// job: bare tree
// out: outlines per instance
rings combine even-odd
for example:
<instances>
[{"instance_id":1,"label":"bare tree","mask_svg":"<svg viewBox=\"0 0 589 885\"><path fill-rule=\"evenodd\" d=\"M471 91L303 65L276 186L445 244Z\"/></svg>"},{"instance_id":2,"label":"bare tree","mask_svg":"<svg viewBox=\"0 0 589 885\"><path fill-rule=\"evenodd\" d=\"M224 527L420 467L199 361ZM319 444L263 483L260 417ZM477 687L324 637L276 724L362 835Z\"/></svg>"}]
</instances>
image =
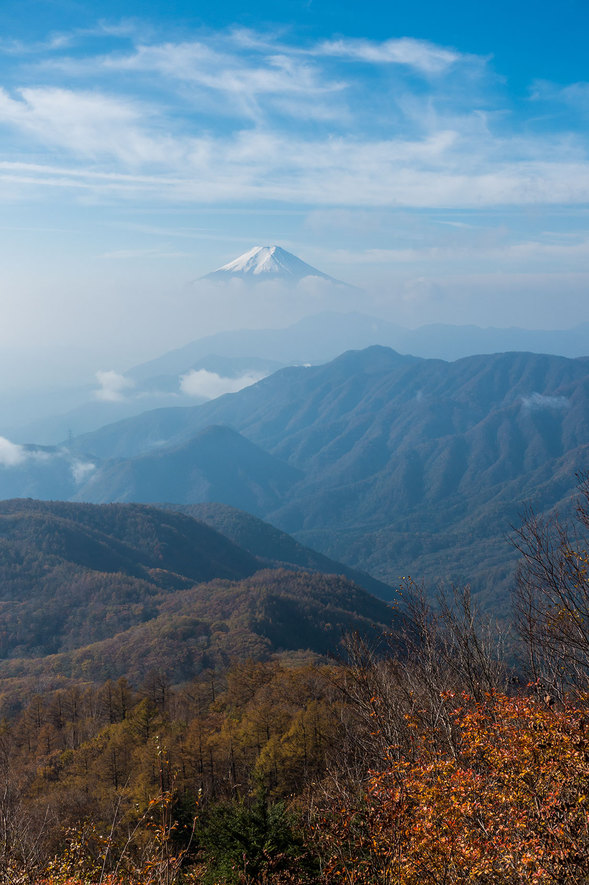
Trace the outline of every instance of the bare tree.
<instances>
[{"instance_id":1,"label":"bare tree","mask_svg":"<svg viewBox=\"0 0 589 885\"><path fill-rule=\"evenodd\" d=\"M468 588L453 588L450 592L439 591L433 603L422 586L407 580L401 590L399 604L391 631L383 635L379 642L369 642L354 634L347 639L347 665L344 669L340 688L346 700L343 710L348 718L342 724L343 745L347 748L335 761L335 768L345 765L360 781L368 767L377 769L393 757L410 757L415 750L414 727L418 723L451 750L455 743L454 726L446 698L449 691L464 692L479 700L506 688L509 679L503 656L504 635L499 626L479 616Z\"/></svg>"},{"instance_id":2,"label":"bare tree","mask_svg":"<svg viewBox=\"0 0 589 885\"><path fill-rule=\"evenodd\" d=\"M515 606L517 628L527 647L531 676L539 685L560 696L572 689L586 690L589 678L589 535L589 479L583 475L580 480L575 524L564 524L557 516L549 520L538 517L532 510L528 511L522 526L515 531L514 543L522 558L516 575Z\"/></svg>"}]
</instances>

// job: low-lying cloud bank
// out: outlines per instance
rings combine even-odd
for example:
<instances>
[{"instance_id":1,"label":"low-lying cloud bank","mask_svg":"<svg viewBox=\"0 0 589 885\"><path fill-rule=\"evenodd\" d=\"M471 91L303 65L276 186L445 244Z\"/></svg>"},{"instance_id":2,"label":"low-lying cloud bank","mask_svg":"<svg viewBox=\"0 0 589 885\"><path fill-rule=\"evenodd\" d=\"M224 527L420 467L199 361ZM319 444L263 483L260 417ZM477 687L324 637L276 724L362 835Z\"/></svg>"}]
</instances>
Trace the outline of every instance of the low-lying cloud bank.
<instances>
[{"instance_id":1,"label":"low-lying cloud bank","mask_svg":"<svg viewBox=\"0 0 589 885\"><path fill-rule=\"evenodd\" d=\"M13 443L4 437L0 437L0 466L7 467L14 467L23 463L26 459L26 451L22 446Z\"/></svg>"},{"instance_id":2,"label":"low-lying cloud bank","mask_svg":"<svg viewBox=\"0 0 589 885\"><path fill-rule=\"evenodd\" d=\"M7 468L13 468L18 467L28 461L41 462L47 462L61 453L56 452L54 453L39 448L29 447L14 443L4 437L0 437L0 466Z\"/></svg>"},{"instance_id":3,"label":"low-lying cloud bank","mask_svg":"<svg viewBox=\"0 0 589 885\"><path fill-rule=\"evenodd\" d=\"M564 410L569 408L570 402L568 398L564 396L550 396L535 392L528 396L522 396L521 401L524 408L532 410L546 409L557 410Z\"/></svg>"},{"instance_id":4,"label":"low-lying cloud bank","mask_svg":"<svg viewBox=\"0 0 589 885\"><path fill-rule=\"evenodd\" d=\"M153 397L175 400L182 395L204 399L214 399L226 393L236 392L256 383L266 376L266 372L246 371L238 376L226 376L204 369L193 369L178 376L179 392L153 389L148 391L137 389L133 380L113 370L96 372L96 377L101 386L94 392L95 399L107 403L121 403ZM4 459L19 459L19 454L6 446ZM0 452L0 463L2 463L2 452Z\"/></svg>"},{"instance_id":5,"label":"low-lying cloud bank","mask_svg":"<svg viewBox=\"0 0 589 885\"><path fill-rule=\"evenodd\" d=\"M180 377L180 390L186 395L208 399L213 399L227 393L237 392L260 381L266 376L261 373L248 372L236 377L224 377L204 369L190 371Z\"/></svg>"},{"instance_id":6,"label":"low-lying cloud bank","mask_svg":"<svg viewBox=\"0 0 589 885\"><path fill-rule=\"evenodd\" d=\"M120 402L124 400L128 390L134 386L134 382L125 376L112 370L105 371L101 370L96 372L96 378L101 387L95 392L95 396L98 400L106 402Z\"/></svg>"},{"instance_id":7,"label":"low-lying cloud bank","mask_svg":"<svg viewBox=\"0 0 589 885\"><path fill-rule=\"evenodd\" d=\"M92 473L96 470L96 465L92 462L76 459L71 462L70 467L75 483L79 485Z\"/></svg>"},{"instance_id":8,"label":"low-lying cloud bank","mask_svg":"<svg viewBox=\"0 0 589 885\"><path fill-rule=\"evenodd\" d=\"M4 437L0 437L0 467L11 469L19 468L29 463L46 463L60 461L65 461L70 470L75 483L79 484L85 479L96 469L96 465L92 462L73 457L67 449L57 449L50 451L25 446L14 443Z\"/></svg>"}]
</instances>

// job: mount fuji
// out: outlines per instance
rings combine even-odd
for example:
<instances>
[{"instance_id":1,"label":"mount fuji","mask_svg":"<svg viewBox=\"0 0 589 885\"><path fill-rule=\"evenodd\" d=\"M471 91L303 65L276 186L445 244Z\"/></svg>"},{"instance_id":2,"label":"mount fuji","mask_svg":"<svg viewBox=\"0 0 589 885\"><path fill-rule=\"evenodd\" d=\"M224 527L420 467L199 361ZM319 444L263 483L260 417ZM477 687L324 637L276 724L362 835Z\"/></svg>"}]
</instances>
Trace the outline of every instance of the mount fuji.
<instances>
[{"instance_id":1,"label":"mount fuji","mask_svg":"<svg viewBox=\"0 0 589 885\"><path fill-rule=\"evenodd\" d=\"M201 279L224 280L237 278L252 282L260 282L268 280L278 280L290 283L295 283L307 277L317 277L339 285L346 285L306 263L293 254L276 245L269 246L257 246L211 273Z\"/></svg>"}]
</instances>

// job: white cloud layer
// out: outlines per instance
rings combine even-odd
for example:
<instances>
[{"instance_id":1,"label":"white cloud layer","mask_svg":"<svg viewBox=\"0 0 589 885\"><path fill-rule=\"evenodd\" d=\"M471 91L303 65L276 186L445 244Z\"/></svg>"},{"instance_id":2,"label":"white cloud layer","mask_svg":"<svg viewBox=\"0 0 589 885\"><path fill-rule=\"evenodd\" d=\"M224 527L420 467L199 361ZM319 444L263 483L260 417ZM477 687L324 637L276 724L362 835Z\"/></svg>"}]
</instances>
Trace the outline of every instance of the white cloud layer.
<instances>
[{"instance_id":1,"label":"white cloud layer","mask_svg":"<svg viewBox=\"0 0 589 885\"><path fill-rule=\"evenodd\" d=\"M265 375L257 373L249 372L233 378L222 376L204 369L192 370L187 374L180 376L180 389L185 395L209 399L213 399L227 393L234 393L260 381Z\"/></svg>"},{"instance_id":2,"label":"white cloud layer","mask_svg":"<svg viewBox=\"0 0 589 885\"><path fill-rule=\"evenodd\" d=\"M59 453L47 452L42 449L30 448L12 442L4 437L0 437L0 466L8 468L18 467L28 461L46 462L57 455Z\"/></svg>"},{"instance_id":3,"label":"white cloud layer","mask_svg":"<svg viewBox=\"0 0 589 885\"><path fill-rule=\"evenodd\" d=\"M538 392L534 392L529 396L523 396L521 399L523 407L530 410L565 410L569 408L570 403L567 397L563 396L551 396L542 394Z\"/></svg>"},{"instance_id":4,"label":"white cloud layer","mask_svg":"<svg viewBox=\"0 0 589 885\"><path fill-rule=\"evenodd\" d=\"M26 460L26 450L21 446L13 443L4 437L0 437L0 466L7 467L14 467L19 465Z\"/></svg>"},{"instance_id":5,"label":"white cloud layer","mask_svg":"<svg viewBox=\"0 0 589 885\"><path fill-rule=\"evenodd\" d=\"M112 370L106 371L96 371L96 377L101 387L95 393L96 399L107 402L119 402L125 400L127 391L134 386L133 381L123 375Z\"/></svg>"},{"instance_id":6,"label":"white cloud layer","mask_svg":"<svg viewBox=\"0 0 589 885\"><path fill-rule=\"evenodd\" d=\"M22 88L12 97L0 87L0 123L21 131L23 135L44 145L56 147L68 154L92 160L110 158L129 166L158 163L168 166L178 150L175 140L155 131L149 131L150 111L140 103L98 92L78 91L47 86L39 88Z\"/></svg>"},{"instance_id":7,"label":"white cloud layer","mask_svg":"<svg viewBox=\"0 0 589 885\"><path fill-rule=\"evenodd\" d=\"M16 444L4 437L0 437L0 467L9 468L17 468L29 462L55 462L59 460L64 460L69 463L69 468L76 485L81 483L97 468L94 463L71 456L67 449L60 449L49 452Z\"/></svg>"},{"instance_id":8,"label":"white cloud layer","mask_svg":"<svg viewBox=\"0 0 589 885\"><path fill-rule=\"evenodd\" d=\"M86 462L76 459L71 462L71 470L73 478L77 485L81 484L89 475L95 471L96 465L91 462Z\"/></svg>"}]
</instances>

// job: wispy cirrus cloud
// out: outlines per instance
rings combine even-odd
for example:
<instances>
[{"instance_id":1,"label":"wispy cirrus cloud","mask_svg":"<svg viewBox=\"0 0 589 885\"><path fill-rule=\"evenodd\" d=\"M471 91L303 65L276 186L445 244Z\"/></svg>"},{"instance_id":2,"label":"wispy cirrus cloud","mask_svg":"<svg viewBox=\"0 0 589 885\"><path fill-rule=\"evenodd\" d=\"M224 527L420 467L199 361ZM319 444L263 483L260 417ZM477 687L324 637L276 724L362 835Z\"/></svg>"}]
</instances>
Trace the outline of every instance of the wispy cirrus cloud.
<instances>
[{"instance_id":1,"label":"wispy cirrus cloud","mask_svg":"<svg viewBox=\"0 0 589 885\"><path fill-rule=\"evenodd\" d=\"M586 131L524 131L489 69L489 60L434 43L405 37L379 41L341 37L307 45L290 42L283 36L234 29L177 41L147 39L126 28L119 48L115 28L107 51L67 54L68 39L53 44L47 58L31 66L27 76L36 82L0 89L0 126L9 137L0 164L0 184L13 196L57 188L110 200L156 200L167 204L264 203L374 207L470 207L584 203L589 200L589 157ZM372 78L361 79L354 69L358 62L388 73L375 90ZM416 88L415 74L424 81Z\"/></svg>"},{"instance_id":2,"label":"wispy cirrus cloud","mask_svg":"<svg viewBox=\"0 0 589 885\"><path fill-rule=\"evenodd\" d=\"M172 139L168 153L160 140L138 131L129 141L124 127L99 149L122 163L115 171L101 171L78 164L60 169L52 165L0 162L0 180L14 185L89 191L108 198L151 199L176 204L225 202L268 201L316 205L375 207L453 207L526 206L542 204L583 204L589 201L589 162L561 162L547 159L497 160L473 157L474 144L466 142L436 150L448 133L419 141L398 140L363 142L353 139L307 140L256 131L243 131L230 138ZM78 134L75 155L72 145L68 145L71 160L95 162L97 149L89 129ZM159 171L141 175L128 172L129 165L134 169L159 166ZM63 126L61 137L54 128L51 141L66 141L67 127Z\"/></svg>"},{"instance_id":3,"label":"wispy cirrus cloud","mask_svg":"<svg viewBox=\"0 0 589 885\"><path fill-rule=\"evenodd\" d=\"M332 40L321 43L315 50L315 54L349 59L372 64L394 64L410 67L426 75L440 74L456 63L476 58L425 41L405 37L405 38L376 41L353 38Z\"/></svg>"},{"instance_id":4,"label":"wispy cirrus cloud","mask_svg":"<svg viewBox=\"0 0 589 885\"><path fill-rule=\"evenodd\" d=\"M277 49L261 57L243 56L236 52L222 51L201 41L177 43L165 43L158 45L140 45L133 53L106 56L100 62L104 70L148 72L157 72L169 78L200 85L215 92L262 94L289 94L293 93L322 94L337 91L345 87L345 83L326 78L322 70L305 57Z\"/></svg>"},{"instance_id":5,"label":"wispy cirrus cloud","mask_svg":"<svg viewBox=\"0 0 589 885\"><path fill-rule=\"evenodd\" d=\"M54 34L49 36L46 40L38 41L25 42L21 40L7 39L0 39L0 55L17 56L25 56L45 54L52 51L61 51L70 46L73 40L73 35L69 34Z\"/></svg>"},{"instance_id":6,"label":"wispy cirrus cloud","mask_svg":"<svg viewBox=\"0 0 589 885\"><path fill-rule=\"evenodd\" d=\"M47 72L69 77L107 79L123 74L129 83L134 77L136 87L148 79L153 85L153 77L158 76L158 90L168 90L168 98L176 111L185 116L189 110L213 118L232 118L260 124L276 114L286 118L330 121L347 119L346 102L336 99L347 87L345 79L328 74L310 55L277 45L262 53L244 49L240 39L236 44L233 33L209 38L208 43L201 40L152 44L140 43L130 51L82 58L52 58L46 65Z\"/></svg>"},{"instance_id":7,"label":"wispy cirrus cloud","mask_svg":"<svg viewBox=\"0 0 589 885\"><path fill-rule=\"evenodd\" d=\"M159 249L122 249L104 253L101 257L110 260L129 260L149 258L168 259L184 258L189 257L192 253L175 250L164 250Z\"/></svg>"},{"instance_id":8,"label":"wispy cirrus cloud","mask_svg":"<svg viewBox=\"0 0 589 885\"><path fill-rule=\"evenodd\" d=\"M500 263L505 267L533 261L535 268L566 265L570 271L574 270L583 271L589 266L589 231L559 243L555 234L548 233L536 240L525 239L518 242L509 242L507 232L497 232L494 238L488 230L479 236L468 228L458 228L466 234L448 242L418 247L369 249L358 251L340 249L328 256L335 264L351 266L355 265L382 266L419 265L431 267L443 265L448 266L460 264L464 267L470 264L481 267L490 262L496 266Z\"/></svg>"},{"instance_id":9,"label":"wispy cirrus cloud","mask_svg":"<svg viewBox=\"0 0 589 885\"><path fill-rule=\"evenodd\" d=\"M414 142L390 141L363 143L352 140L307 141L245 130L231 139L208 138L193 142L180 139L172 144L176 162L169 155L164 165L165 150L160 142L140 133L129 143L122 132L112 139L108 152L125 164L116 171L98 172L93 167L64 167L60 172L52 165L0 163L0 181L24 187L78 189L111 199L149 199L176 204L260 201L296 202L311 206L410 207L418 208L443 207L528 206L542 204L583 204L589 201L589 163L539 160L474 163L466 143L439 152L437 157L425 160L432 147L431 141ZM80 136L74 160L94 160L95 147L91 144L83 150L84 139ZM141 167L140 158L145 166L161 165L157 173L137 175L124 170ZM415 155L404 162L399 157L413 150Z\"/></svg>"},{"instance_id":10,"label":"wispy cirrus cloud","mask_svg":"<svg viewBox=\"0 0 589 885\"><path fill-rule=\"evenodd\" d=\"M565 86L544 81L535 81L532 86L530 94L531 101L546 104L552 107L554 111L561 112L563 108L579 113L584 117L589 113L589 82L582 81L569 84Z\"/></svg>"},{"instance_id":11,"label":"wispy cirrus cloud","mask_svg":"<svg viewBox=\"0 0 589 885\"><path fill-rule=\"evenodd\" d=\"M156 163L172 164L179 159L177 141L159 131L150 110L136 101L130 101L98 92L78 91L50 86L38 88L22 88L13 98L5 89L0 89L0 124L19 131L26 137L46 146L55 148L66 155L95 160L109 158L134 166Z\"/></svg>"}]
</instances>

